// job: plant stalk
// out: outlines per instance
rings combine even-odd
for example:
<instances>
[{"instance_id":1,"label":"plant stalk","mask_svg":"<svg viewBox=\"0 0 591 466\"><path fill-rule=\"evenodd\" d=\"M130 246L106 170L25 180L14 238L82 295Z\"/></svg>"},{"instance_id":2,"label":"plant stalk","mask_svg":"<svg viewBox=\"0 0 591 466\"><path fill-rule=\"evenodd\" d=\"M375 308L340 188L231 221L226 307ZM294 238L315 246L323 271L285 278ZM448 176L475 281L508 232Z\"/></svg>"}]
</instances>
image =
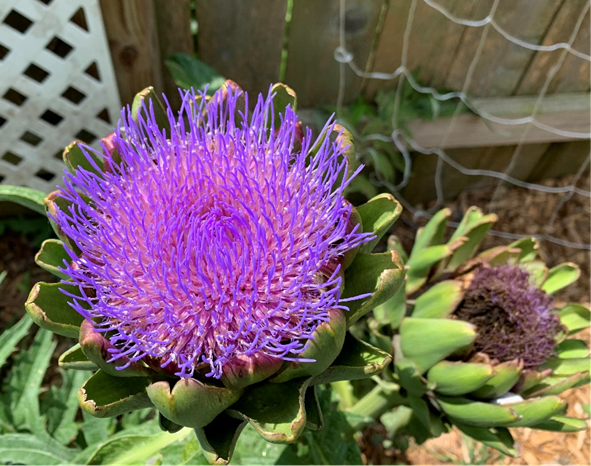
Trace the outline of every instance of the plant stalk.
<instances>
[{"instance_id":1,"label":"plant stalk","mask_svg":"<svg viewBox=\"0 0 591 466\"><path fill-rule=\"evenodd\" d=\"M351 431L356 432L380 418L380 416L395 407L406 404L406 400L399 392L400 386L389 382L388 386L382 385L376 385L373 389L350 408L346 412L360 415L364 417L350 423L350 427Z\"/></svg>"}]
</instances>

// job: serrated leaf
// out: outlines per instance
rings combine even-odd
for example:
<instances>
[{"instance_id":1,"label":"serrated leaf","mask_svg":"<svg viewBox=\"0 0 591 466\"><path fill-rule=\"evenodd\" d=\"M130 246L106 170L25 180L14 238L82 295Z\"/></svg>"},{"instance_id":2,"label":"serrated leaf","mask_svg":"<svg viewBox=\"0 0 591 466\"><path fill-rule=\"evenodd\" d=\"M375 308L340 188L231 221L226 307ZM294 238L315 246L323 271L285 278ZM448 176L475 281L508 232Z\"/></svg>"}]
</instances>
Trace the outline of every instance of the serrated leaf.
<instances>
[{"instance_id":1,"label":"serrated leaf","mask_svg":"<svg viewBox=\"0 0 591 466\"><path fill-rule=\"evenodd\" d=\"M564 263L551 268L548 273L548 276L541 286L542 290L549 294L552 294L561 289L575 282L580 277L580 270L578 266L572 263Z\"/></svg>"},{"instance_id":2,"label":"serrated leaf","mask_svg":"<svg viewBox=\"0 0 591 466\"><path fill-rule=\"evenodd\" d=\"M349 268L345 271L345 288L341 298L346 299L371 293L371 297L351 301L346 303L350 311L345 313L349 326L375 307L389 300L403 285L405 276L402 262L395 251L376 254L369 254L359 253Z\"/></svg>"},{"instance_id":3,"label":"serrated leaf","mask_svg":"<svg viewBox=\"0 0 591 466\"><path fill-rule=\"evenodd\" d=\"M55 239L48 239L43 242L39 251L35 256L35 261L37 265L58 277L64 279L69 277L58 269L60 267L65 267L64 260L67 264L72 260L64 248L63 242Z\"/></svg>"},{"instance_id":4,"label":"serrated leaf","mask_svg":"<svg viewBox=\"0 0 591 466\"><path fill-rule=\"evenodd\" d=\"M146 392L146 388L150 382L147 379L138 377L130 378L113 377L99 370L89 378L80 389L78 395L79 403L83 410L96 417L112 417L140 409L153 406Z\"/></svg>"},{"instance_id":5,"label":"serrated leaf","mask_svg":"<svg viewBox=\"0 0 591 466\"><path fill-rule=\"evenodd\" d=\"M49 284L43 282L39 282L33 287L25 304L25 309L36 324L45 329L51 331L60 335L75 338L78 336L80 325L84 319L81 315L74 310L68 303L72 298L61 292L62 289L70 294L77 295L79 291L77 286L67 285L56 283Z\"/></svg>"},{"instance_id":6,"label":"serrated leaf","mask_svg":"<svg viewBox=\"0 0 591 466\"><path fill-rule=\"evenodd\" d=\"M400 347L404 356L414 361L420 373L424 373L435 364L453 353L471 345L476 337L476 332L474 326L466 322L447 319L423 319L414 317L404 319L400 327Z\"/></svg>"},{"instance_id":7,"label":"serrated leaf","mask_svg":"<svg viewBox=\"0 0 591 466\"><path fill-rule=\"evenodd\" d=\"M31 434L19 433L15 434L0 435L0 461L4 464L48 465L69 464L74 455L72 450L67 449L54 440L47 436L43 437L39 437Z\"/></svg>"},{"instance_id":8,"label":"serrated leaf","mask_svg":"<svg viewBox=\"0 0 591 466\"><path fill-rule=\"evenodd\" d=\"M21 428L26 428L36 434L44 433L44 422L41 416L38 397L41 391L41 385L46 371L49 365L52 354L57 344L53 339L52 333L39 329L31 346L28 350L26 355L30 362L30 366L27 364L21 368L26 370L26 378L20 392L18 394L19 398L14 408L13 415L15 425Z\"/></svg>"},{"instance_id":9,"label":"serrated leaf","mask_svg":"<svg viewBox=\"0 0 591 466\"><path fill-rule=\"evenodd\" d=\"M18 344L28 332L33 322L28 316L24 316L13 326L0 333L0 369L16 348Z\"/></svg>"},{"instance_id":10,"label":"serrated leaf","mask_svg":"<svg viewBox=\"0 0 591 466\"><path fill-rule=\"evenodd\" d=\"M449 316L456 308L463 298L462 285L459 281L445 280L436 284L417 298L412 313L412 317L425 318L444 318Z\"/></svg>"},{"instance_id":11,"label":"serrated leaf","mask_svg":"<svg viewBox=\"0 0 591 466\"><path fill-rule=\"evenodd\" d=\"M366 203L361 205L356 208L361 217L364 232L373 232L376 238L362 245L360 251L364 253L370 253L382 237L389 229L400 215L402 211L402 207L391 194L384 193L374 197Z\"/></svg>"},{"instance_id":12,"label":"serrated leaf","mask_svg":"<svg viewBox=\"0 0 591 466\"><path fill-rule=\"evenodd\" d=\"M192 429L185 428L174 434L164 432L153 435L126 435L107 440L98 447L87 462L86 464L93 465L105 465L109 464L128 465L136 465L147 464L149 459L159 453L162 449L171 444L183 440L192 434Z\"/></svg>"},{"instance_id":13,"label":"serrated leaf","mask_svg":"<svg viewBox=\"0 0 591 466\"><path fill-rule=\"evenodd\" d=\"M43 215L45 214L45 207L43 201L46 195L44 192L32 188L8 185L0 185L0 201L7 201L16 203Z\"/></svg>"},{"instance_id":14,"label":"serrated leaf","mask_svg":"<svg viewBox=\"0 0 591 466\"><path fill-rule=\"evenodd\" d=\"M322 373L312 378L312 384L315 385L345 380L357 380L367 378L382 372L392 360L391 356L379 349L374 347L363 341L358 340L350 334L347 334L342 352L328 369Z\"/></svg>"}]
</instances>

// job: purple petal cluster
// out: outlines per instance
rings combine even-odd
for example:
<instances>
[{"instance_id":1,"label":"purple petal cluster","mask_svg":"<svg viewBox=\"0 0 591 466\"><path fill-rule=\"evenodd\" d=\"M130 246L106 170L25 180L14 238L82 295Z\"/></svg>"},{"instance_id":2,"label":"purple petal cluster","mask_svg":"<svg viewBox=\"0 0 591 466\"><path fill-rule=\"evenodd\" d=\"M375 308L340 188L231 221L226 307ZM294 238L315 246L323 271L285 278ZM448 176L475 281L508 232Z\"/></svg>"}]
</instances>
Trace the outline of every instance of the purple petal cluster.
<instances>
[{"instance_id":1,"label":"purple petal cluster","mask_svg":"<svg viewBox=\"0 0 591 466\"><path fill-rule=\"evenodd\" d=\"M167 109L169 131L158 126L152 107L133 121L129 108L124 112L113 142L121 162L105 151L107 171L99 175L80 168L73 174L66 173L59 195L72 205L58 212L54 219L80 251L68 251L73 261L63 269L83 295L70 304L113 343L111 360L125 357L132 361L154 361L183 377L192 376L196 370L219 379L223 366L237 356L259 353L295 361L318 325L328 320L328 309L347 309L339 304L342 275L340 262L345 252L372 238L349 225L352 207L343 197L343 190L351 178L343 151L347 149L327 136L334 128L329 123L314 143L309 130L300 142L296 116L289 106L279 118L274 117L272 98L259 96L255 109L249 113L248 95L230 89L217 92L211 101L187 91L178 115ZM246 99L245 110L239 111L241 99Z\"/></svg>"},{"instance_id":2,"label":"purple petal cluster","mask_svg":"<svg viewBox=\"0 0 591 466\"><path fill-rule=\"evenodd\" d=\"M555 338L561 329L560 321L553 309L553 298L532 284L529 273L518 266L504 265L495 267L479 267L475 272L470 285L465 294L463 301L455 312L456 318L473 323L477 329L477 336L474 349L502 362L518 359L523 360L525 368L534 368L544 363L554 352Z\"/></svg>"}]
</instances>

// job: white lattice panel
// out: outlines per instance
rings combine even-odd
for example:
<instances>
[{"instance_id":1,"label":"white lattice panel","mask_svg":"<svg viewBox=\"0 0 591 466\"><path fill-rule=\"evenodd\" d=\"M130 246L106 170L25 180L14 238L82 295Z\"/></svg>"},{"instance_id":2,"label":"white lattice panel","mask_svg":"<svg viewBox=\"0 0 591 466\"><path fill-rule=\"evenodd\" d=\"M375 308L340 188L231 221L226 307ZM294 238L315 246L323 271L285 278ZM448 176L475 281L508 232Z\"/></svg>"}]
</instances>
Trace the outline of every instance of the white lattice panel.
<instances>
[{"instance_id":1,"label":"white lattice panel","mask_svg":"<svg viewBox=\"0 0 591 466\"><path fill-rule=\"evenodd\" d=\"M61 177L63 166L61 157L63 148L76 138L94 144L110 132L118 118L120 106L114 73L98 0L0 0L0 183L27 186L47 191L52 190Z\"/></svg>"}]
</instances>

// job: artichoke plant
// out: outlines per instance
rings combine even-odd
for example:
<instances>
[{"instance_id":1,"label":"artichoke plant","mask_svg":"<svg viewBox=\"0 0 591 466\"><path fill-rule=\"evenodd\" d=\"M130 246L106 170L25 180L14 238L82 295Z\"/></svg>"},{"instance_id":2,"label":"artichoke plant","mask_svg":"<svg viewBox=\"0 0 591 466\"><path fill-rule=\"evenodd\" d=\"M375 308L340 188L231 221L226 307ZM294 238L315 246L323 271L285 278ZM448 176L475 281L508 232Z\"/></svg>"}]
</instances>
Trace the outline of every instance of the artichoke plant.
<instances>
[{"instance_id":1,"label":"artichoke plant","mask_svg":"<svg viewBox=\"0 0 591 466\"><path fill-rule=\"evenodd\" d=\"M559 396L563 391L589 383L589 349L585 342L572 336L590 325L591 311L581 304L572 303L556 308L552 294L577 280L580 271L573 263L564 263L549 269L537 256L538 242L533 238L520 239L506 246L496 247L476 254L484 236L496 219L495 214L487 215L472 207L448 241L444 241L446 225L451 213L449 209L440 210L417 234L413 249L408 256L395 236L388 238L388 248L400 252L406 263L406 284L390 300L376 307L365 331L367 340L393 354L393 363L375 389L355 406L351 411L367 414L370 406L374 417L382 416L382 422L405 443L405 435L411 435L420 443L447 431L454 425L465 434L506 454L515 455L514 444L509 428L524 427L561 432L581 431L587 427L587 421L565 416L566 404Z\"/></svg>"},{"instance_id":2,"label":"artichoke plant","mask_svg":"<svg viewBox=\"0 0 591 466\"><path fill-rule=\"evenodd\" d=\"M27 312L39 326L79 342L59 357L60 367L94 371L78 392L81 409L99 418L155 406L162 428L173 433L184 426L194 429L208 461L227 464L242 428L249 422L268 442L293 443L305 429L320 429L323 423L314 388L318 384L371 377L381 372L391 361L390 354L353 337L346 330L368 311L392 298L404 282L404 269L397 251L373 254L372 250L400 214L400 206L390 195L381 195L356 208L344 199L343 191L357 172L350 133L330 121L315 141L296 119L296 94L280 83L251 107L246 93L230 80L213 97L184 91L181 111L176 113L159 101L151 87L137 95L131 108L124 109L117 130L102 140L99 152L77 141L64 150L66 170L59 188L44 199L47 214L59 239L45 240L35 262L61 279L60 283L36 283L26 303Z\"/></svg>"}]
</instances>

